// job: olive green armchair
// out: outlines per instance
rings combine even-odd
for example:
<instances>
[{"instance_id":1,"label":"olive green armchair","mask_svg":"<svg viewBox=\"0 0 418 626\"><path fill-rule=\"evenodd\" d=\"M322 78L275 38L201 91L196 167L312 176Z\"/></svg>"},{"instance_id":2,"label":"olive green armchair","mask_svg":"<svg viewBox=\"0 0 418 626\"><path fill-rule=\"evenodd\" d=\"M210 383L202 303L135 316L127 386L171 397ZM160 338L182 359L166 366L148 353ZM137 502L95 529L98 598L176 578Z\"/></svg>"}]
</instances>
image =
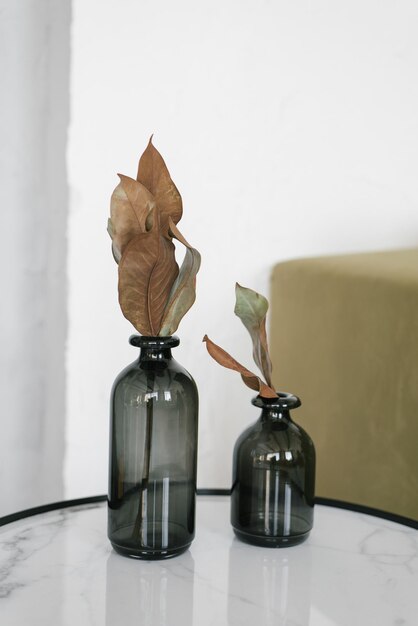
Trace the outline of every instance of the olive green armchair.
<instances>
[{"instance_id":1,"label":"olive green armchair","mask_svg":"<svg viewBox=\"0 0 418 626\"><path fill-rule=\"evenodd\" d=\"M276 388L301 396L302 406L292 417L309 432L314 441L317 453L316 495L369 506L418 520L418 249L408 250L303 259L280 263L273 268L271 288L270 344Z\"/></svg>"}]
</instances>

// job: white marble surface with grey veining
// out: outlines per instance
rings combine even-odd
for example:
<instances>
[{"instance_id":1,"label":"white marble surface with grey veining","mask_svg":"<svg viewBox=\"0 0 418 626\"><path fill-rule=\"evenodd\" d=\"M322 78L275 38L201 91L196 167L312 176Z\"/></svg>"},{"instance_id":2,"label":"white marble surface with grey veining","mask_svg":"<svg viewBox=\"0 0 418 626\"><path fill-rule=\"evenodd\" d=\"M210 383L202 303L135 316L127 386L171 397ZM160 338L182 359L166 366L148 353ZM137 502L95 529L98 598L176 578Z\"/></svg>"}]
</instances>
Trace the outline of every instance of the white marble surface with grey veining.
<instances>
[{"instance_id":1,"label":"white marble surface with grey veining","mask_svg":"<svg viewBox=\"0 0 418 626\"><path fill-rule=\"evenodd\" d=\"M229 497L198 497L197 534L190 550L179 557L166 561L148 562L125 558L113 552L106 536L106 505L102 503L54 511L18 521L0 528L0 626L149 626L233 625L243 626L416 626L418 622L418 532L411 528L366 515L317 505L315 511L315 525L308 542L299 546L282 549L259 548L243 544L235 539L229 523Z\"/></svg>"}]
</instances>

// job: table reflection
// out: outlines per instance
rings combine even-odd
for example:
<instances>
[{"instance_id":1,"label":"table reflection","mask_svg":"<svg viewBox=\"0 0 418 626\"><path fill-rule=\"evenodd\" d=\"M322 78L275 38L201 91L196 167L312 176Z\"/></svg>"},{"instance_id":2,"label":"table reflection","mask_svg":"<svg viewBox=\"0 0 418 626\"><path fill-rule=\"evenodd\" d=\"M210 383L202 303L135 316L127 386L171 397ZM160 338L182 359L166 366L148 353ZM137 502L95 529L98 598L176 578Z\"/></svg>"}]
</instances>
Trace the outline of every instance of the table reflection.
<instances>
[{"instance_id":1,"label":"table reflection","mask_svg":"<svg viewBox=\"0 0 418 626\"><path fill-rule=\"evenodd\" d=\"M259 626L292 626L296 623L305 626L309 625L311 604L311 569L312 557L310 547L306 544L289 548L278 549L253 547L234 539L229 552L228 599L228 625L233 626L253 623Z\"/></svg>"},{"instance_id":2,"label":"table reflection","mask_svg":"<svg viewBox=\"0 0 418 626\"><path fill-rule=\"evenodd\" d=\"M185 626L192 626L193 620L194 561L189 551L173 560L161 561L145 561L126 558L112 552L109 556L106 567L106 626L120 626L124 621L124 615L136 616L138 624L142 626L154 625L165 626L173 623L173 615L177 622Z\"/></svg>"}]
</instances>

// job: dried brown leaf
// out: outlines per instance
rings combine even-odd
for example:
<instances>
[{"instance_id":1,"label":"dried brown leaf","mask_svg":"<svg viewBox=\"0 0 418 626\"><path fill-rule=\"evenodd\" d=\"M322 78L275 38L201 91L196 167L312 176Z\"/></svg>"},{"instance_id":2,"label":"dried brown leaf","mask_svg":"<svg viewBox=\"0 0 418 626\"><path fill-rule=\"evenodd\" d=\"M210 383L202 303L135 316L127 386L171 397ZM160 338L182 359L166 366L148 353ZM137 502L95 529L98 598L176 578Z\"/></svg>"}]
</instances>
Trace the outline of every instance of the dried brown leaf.
<instances>
[{"instance_id":1,"label":"dried brown leaf","mask_svg":"<svg viewBox=\"0 0 418 626\"><path fill-rule=\"evenodd\" d=\"M170 216L175 224L182 218L182 201L180 193L171 178L167 167L161 155L152 143L152 136L147 147L141 157L138 166L137 180L145 186L154 197L160 212L162 233L167 237L168 227L168 219Z\"/></svg>"},{"instance_id":2,"label":"dried brown leaf","mask_svg":"<svg viewBox=\"0 0 418 626\"><path fill-rule=\"evenodd\" d=\"M159 230L159 224L158 213L156 212L152 230L136 235L128 244L119 263L119 301L123 314L142 335L157 336L160 331L163 314L173 285L178 275L178 266L175 260L175 249L172 241L162 236Z\"/></svg>"},{"instance_id":3,"label":"dried brown leaf","mask_svg":"<svg viewBox=\"0 0 418 626\"><path fill-rule=\"evenodd\" d=\"M209 353L219 364L229 369L231 369L240 373L244 383L253 390L258 391L259 395L266 398L273 398L277 397L276 391L262 381L258 376L247 369L238 362L224 350L209 339L207 335L205 335L202 341L206 342L206 346Z\"/></svg>"},{"instance_id":4,"label":"dried brown leaf","mask_svg":"<svg viewBox=\"0 0 418 626\"><path fill-rule=\"evenodd\" d=\"M119 262L123 254L126 247L131 239L146 230L146 221L149 214L156 206L155 200L150 192L140 183L124 175L119 175L121 181L115 189L111 198L111 217L108 224L108 231L112 239L112 250L116 261Z\"/></svg>"},{"instance_id":5,"label":"dried brown leaf","mask_svg":"<svg viewBox=\"0 0 418 626\"><path fill-rule=\"evenodd\" d=\"M170 237L174 237L175 238L180 242L187 248L191 248L192 247L187 241L177 227L173 220L172 220L170 216L168 220L169 233Z\"/></svg>"}]
</instances>

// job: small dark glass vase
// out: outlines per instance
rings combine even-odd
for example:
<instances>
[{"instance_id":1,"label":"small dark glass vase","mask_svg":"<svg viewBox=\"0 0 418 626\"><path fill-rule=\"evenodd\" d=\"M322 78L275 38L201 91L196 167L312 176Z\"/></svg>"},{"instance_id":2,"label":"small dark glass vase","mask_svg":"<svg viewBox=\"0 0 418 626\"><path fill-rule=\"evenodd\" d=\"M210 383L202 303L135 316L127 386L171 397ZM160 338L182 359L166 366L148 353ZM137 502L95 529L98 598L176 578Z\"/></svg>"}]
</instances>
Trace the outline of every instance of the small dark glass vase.
<instances>
[{"instance_id":1,"label":"small dark glass vase","mask_svg":"<svg viewBox=\"0 0 418 626\"><path fill-rule=\"evenodd\" d=\"M258 396L251 402L262 410L261 415L256 423L244 431L237 441L234 449L233 464L233 481L231 499L231 522L236 536L245 542L260 546L271 547L281 547L292 546L302 542L308 537L313 524L315 469L315 450L312 440L304 430L293 422L290 416L290 410L299 407L301 403L297 396L280 392L278 398L267 399Z\"/></svg>"},{"instance_id":2,"label":"small dark glass vase","mask_svg":"<svg viewBox=\"0 0 418 626\"><path fill-rule=\"evenodd\" d=\"M179 345L179 337L149 337L133 335L129 340L132 345L140 348L139 360L131 364L119 374L114 383L111 396L108 516L108 536L114 549L125 556L147 559L160 559L175 556L185 551L192 542L195 532L195 505L197 458L198 396L196 385L191 375L172 358L171 348Z\"/></svg>"}]
</instances>

